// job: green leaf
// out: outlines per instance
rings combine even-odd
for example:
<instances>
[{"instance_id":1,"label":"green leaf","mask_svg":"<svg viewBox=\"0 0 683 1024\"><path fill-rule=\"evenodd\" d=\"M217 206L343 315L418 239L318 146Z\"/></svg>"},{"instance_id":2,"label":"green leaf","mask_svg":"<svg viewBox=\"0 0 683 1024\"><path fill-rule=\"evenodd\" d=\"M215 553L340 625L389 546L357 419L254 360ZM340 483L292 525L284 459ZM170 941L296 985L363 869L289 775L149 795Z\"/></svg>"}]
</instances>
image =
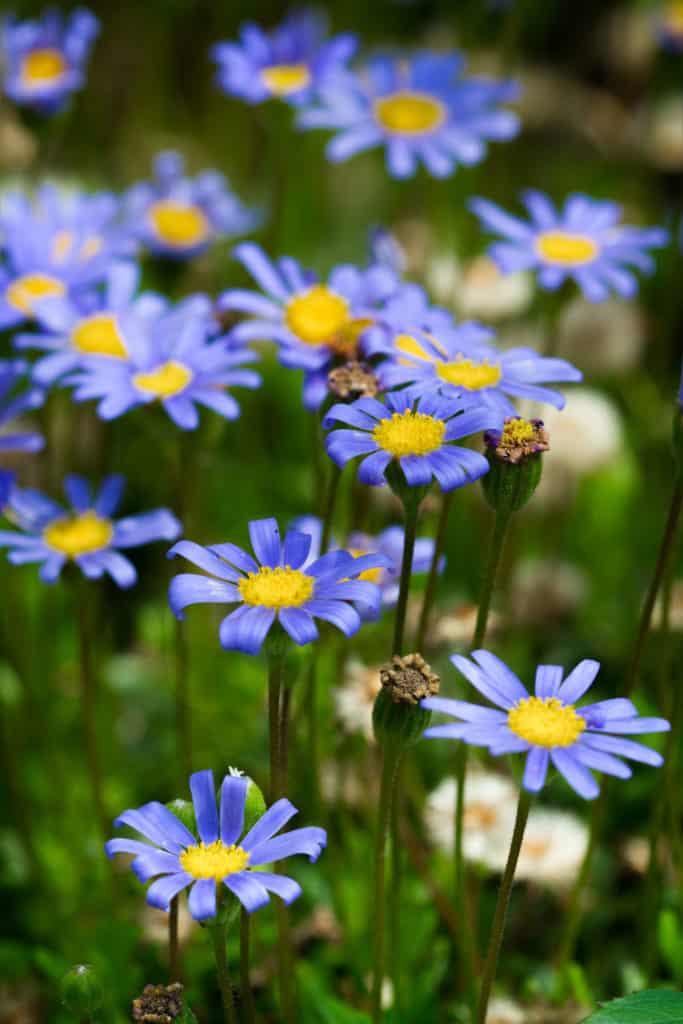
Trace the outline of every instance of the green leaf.
<instances>
[{"instance_id":1,"label":"green leaf","mask_svg":"<svg viewBox=\"0 0 683 1024\"><path fill-rule=\"evenodd\" d=\"M599 1011L584 1020L584 1024L683 1024L683 993L670 990L652 990L641 992L604 1004Z\"/></svg>"}]
</instances>

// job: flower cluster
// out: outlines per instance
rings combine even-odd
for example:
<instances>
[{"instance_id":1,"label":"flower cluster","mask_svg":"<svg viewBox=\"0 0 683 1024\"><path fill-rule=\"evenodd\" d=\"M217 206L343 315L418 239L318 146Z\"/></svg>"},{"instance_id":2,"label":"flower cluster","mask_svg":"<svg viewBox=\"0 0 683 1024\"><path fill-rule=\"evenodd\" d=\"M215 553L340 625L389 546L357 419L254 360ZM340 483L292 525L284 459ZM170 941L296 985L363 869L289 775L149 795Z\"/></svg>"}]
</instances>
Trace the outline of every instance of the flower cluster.
<instances>
[{"instance_id":1,"label":"flower cluster","mask_svg":"<svg viewBox=\"0 0 683 1024\"><path fill-rule=\"evenodd\" d=\"M0 428L7 426L18 417L39 407L43 403L44 395L40 388L32 387L18 393L17 387L24 379L27 367L23 360L0 360ZM23 431L16 433L0 433L0 451L4 459L9 454L15 452L38 452L44 447L44 438L36 432ZM5 508L14 478L14 473L0 466L0 512Z\"/></svg>"}]
</instances>

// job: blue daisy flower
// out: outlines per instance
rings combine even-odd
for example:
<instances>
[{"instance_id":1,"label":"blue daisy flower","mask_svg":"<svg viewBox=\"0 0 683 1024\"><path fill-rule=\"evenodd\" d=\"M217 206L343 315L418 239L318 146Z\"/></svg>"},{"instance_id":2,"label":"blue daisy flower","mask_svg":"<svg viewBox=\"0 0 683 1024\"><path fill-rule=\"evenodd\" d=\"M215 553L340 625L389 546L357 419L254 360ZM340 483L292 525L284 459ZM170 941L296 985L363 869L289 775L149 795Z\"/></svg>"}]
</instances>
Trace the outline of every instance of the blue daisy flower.
<instances>
[{"instance_id":1,"label":"blue daisy flower","mask_svg":"<svg viewBox=\"0 0 683 1024\"><path fill-rule=\"evenodd\" d=\"M128 317L125 324L126 359L84 357L80 369L63 381L74 388L75 401L98 400L98 415L105 420L114 419L139 406L159 402L176 426L184 430L195 430L200 422L196 404L204 405L230 421L239 417L240 407L230 390L234 387L258 388L261 382L261 376L244 365L259 359L257 354L247 348L233 346L224 335L215 339L216 326L213 320L211 302L202 295L189 297L156 317Z\"/></svg>"},{"instance_id":2,"label":"blue daisy flower","mask_svg":"<svg viewBox=\"0 0 683 1024\"><path fill-rule=\"evenodd\" d=\"M490 201L482 198L471 199L469 206L488 230L502 235L505 240L491 245L489 254L504 273L530 269L538 270L538 282L543 289L556 290L569 278L575 281L589 301L598 302L607 299L611 291L628 298L637 294L638 282L630 267L652 273L655 263L648 249L667 245L669 232L660 228L641 229L620 224L623 207L613 202L596 200L581 194L573 194L568 197L562 210L558 211L547 196L535 190L527 190L521 196L531 218L530 223L512 216Z\"/></svg>"},{"instance_id":3,"label":"blue daisy flower","mask_svg":"<svg viewBox=\"0 0 683 1024\"><path fill-rule=\"evenodd\" d=\"M198 833L197 837L162 803L154 801L135 809L125 811L114 821L114 825L131 827L147 841L115 837L104 845L109 858L118 853L134 854L131 869L142 884L154 879L147 892L146 902L155 908L168 911L170 902L179 892L190 887L188 904L191 915L201 921L214 917L222 895L221 883L235 896L250 914L270 902L269 893L274 893L289 905L302 893L300 885L288 876L260 870L264 866L298 854L306 855L314 863L328 842L325 830L310 826L275 835L299 811L286 799L280 799L269 808L243 837L248 779L227 775L222 781L218 808L213 772L205 769L189 777Z\"/></svg>"},{"instance_id":4,"label":"blue daisy flower","mask_svg":"<svg viewBox=\"0 0 683 1024\"><path fill-rule=\"evenodd\" d=\"M19 105L30 107L46 114L62 109L71 94L83 86L86 66L93 43L99 32L99 21L88 9L78 9L65 18L58 10L48 10L39 20L21 21L13 17L4 18L0 37L1 63L4 70L3 88L6 95Z\"/></svg>"},{"instance_id":5,"label":"blue daisy flower","mask_svg":"<svg viewBox=\"0 0 683 1024\"><path fill-rule=\"evenodd\" d=\"M207 170L200 173L193 179L184 175L184 159L178 152L166 151L158 155L154 164L154 181L135 184L124 196L124 210L131 232L152 252L177 259L187 259L206 249L210 242L226 237L233 237L251 232L258 224L261 218L257 212L246 207L230 189L225 177L219 171Z\"/></svg>"},{"instance_id":6,"label":"blue daisy flower","mask_svg":"<svg viewBox=\"0 0 683 1024\"><path fill-rule=\"evenodd\" d=\"M566 404L563 394L545 384L559 382L578 382L582 380L582 373L566 360L540 356L531 348L517 347L502 351L490 342L496 336L492 330L474 322L464 322L449 329L441 329L437 335L430 332L406 331L394 336L390 345L383 344L379 338L373 349L374 354L382 353L389 357L377 367L380 383L387 388L410 384L419 392L437 389L449 397L462 396L497 411L502 418L516 415L516 409L510 398L525 398L548 403L560 409Z\"/></svg>"},{"instance_id":7,"label":"blue daisy flower","mask_svg":"<svg viewBox=\"0 0 683 1024\"><path fill-rule=\"evenodd\" d=\"M377 612L380 602L380 590L374 583L358 579L365 570L386 566L387 561L383 556L374 554L356 558L347 551L328 552L312 562L307 562L312 541L311 535L289 529L283 543L276 519L268 518L249 522L249 534L255 558L234 544L226 543L204 547L187 540L180 541L169 551L169 557L180 555L199 567L210 576L188 573L175 576L169 588L169 603L176 617L182 618L185 607L198 603L238 604L238 608L224 618L220 626L220 642L225 649L257 654L276 619L298 646L310 643L319 637L314 618L330 622L350 637L360 628L361 618L354 605L357 601Z\"/></svg>"},{"instance_id":8,"label":"blue daisy flower","mask_svg":"<svg viewBox=\"0 0 683 1024\"><path fill-rule=\"evenodd\" d=\"M382 318L382 310L389 300L399 294L403 287L396 272L388 267L375 265L362 270L349 264L335 267L325 284L311 271L305 270L291 257L272 262L260 247L251 242L236 246L235 256L250 273L264 293L240 289L230 289L219 297L218 308L250 314L254 317L234 327L229 336L236 342L271 340L278 344L280 361L285 367L305 370L303 398L306 409L317 409L327 394L327 371L335 360L348 361L359 357L366 332Z\"/></svg>"},{"instance_id":9,"label":"blue daisy flower","mask_svg":"<svg viewBox=\"0 0 683 1024\"><path fill-rule=\"evenodd\" d=\"M443 178L453 174L458 165L475 165L485 158L488 140L509 140L518 133L519 122L516 114L497 105L516 99L518 89L514 83L463 77L464 60L459 54L439 55L424 51L407 60L381 55L374 58L357 75L341 74L322 84L319 90L319 104L301 112L297 121L303 128L327 128L339 132L327 147L327 158L334 162L344 161L358 152L385 145L388 171L397 179L414 176L420 160L433 176Z\"/></svg>"},{"instance_id":10,"label":"blue daisy flower","mask_svg":"<svg viewBox=\"0 0 683 1024\"><path fill-rule=\"evenodd\" d=\"M345 67L356 51L357 41L355 36L346 33L326 40L326 20L314 11L301 11L290 15L269 34L252 22L241 26L239 43L218 42L211 50L211 56L218 66L216 78L218 86L227 94L237 96L249 103L259 103L272 98L281 99L296 106L308 101L325 79Z\"/></svg>"},{"instance_id":11,"label":"blue daisy flower","mask_svg":"<svg viewBox=\"0 0 683 1024\"><path fill-rule=\"evenodd\" d=\"M88 579L99 579L106 573L123 589L136 583L137 574L133 565L121 550L163 540L174 540L182 531L181 524L169 510L162 508L138 515L114 520L125 483L124 478L117 475L106 477L98 491L92 493L89 483L83 477L73 475L65 477L64 488L70 507L66 508L34 490L13 488L6 515L19 529L0 531L0 547L9 548L8 560L13 564L41 563L40 578L44 583L53 583L68 562L73 562Z\"/></svg>"},{"instance_id":12,"label":"blue daisy flower","mask_svg":"<svg viewBox=\"0 0 683 1024\"><path fill-rule=\"evenodd\" d=\"M117 262L112 264L105 277L104 290L79 295L77 300L66 296L42 299L35 302L33 316L42 333L20 333L13 338L13 345L19 349L38 349L49 353L33 364L32 375L36 383L49 386L66 373L77 369L86 358L94 356L117 360L125 360L130 356L126 340L129 322L138 332L137 320L150 321L158 317L169 305L164 297L151 293L137 294L142 270L135 263Z\"/></svg>"},{"instance_id":13,"label":"blue daisy flower","mask_svg":"<svg viewBox=\"0 0 683 1024\"><path fill-rule=\"evenodd\" d=\"M3 239L4 265L0 267L0 330L14 327L32 317L36 302L49 297L60 297L101 282L114 259L126 259L135 253L135 243L118 221L119 199L108 193L89 194L63 191L51 186L42 186L33 200L25 193L16 192L3 195L0 206L0 229Z\"/></svg>"},{"instance_id":14,"label":"blue daisy flower","mask_svg":"<svg viewBox=\"0 0 683 1024\"><path fill-rule=\"evenodd\" d=\"M18 417L41 406L44 400L44 392L38 388L32 387L25 391L18 393L16 389L25 377L28 367L24 360L0 360L0 431L0 453L29 452L39 452L44 446L44 438L35 432L3 433L6 426ZM0 467L0 510L4 509L8 499L14 478L13 472Z\"/></svg>"},{"instance_id":15,"label":"blue daisy flower","mask_svg":"<svg viewBox=\"0 0 683 1024\"><path fill-rule=\"evenodd\" d=\"M350 533L344 547L355 557L378 553L387 560L386 566L367 569L358 576L358 580L366 580L377 584L380 590L382 607L392 607L397 603L399 594L399 583L405 539L405 530L402 526L394 525L386 528L377 535L371 535L356 530ZM306 564L318 558L321 552L323 522L318 516L301 516L292 522L291 527L310 535L312 539L311 548ZM413 576L429 573L434 552L434 539L425 537L416 538L411 571ZM442 574L447 560L442 556L439 561L438 572ZM364 609L359 605L359 611L364 615Z\"/></svg>"},{"instance_id":16,"label":"blue daisy flower","mask_svg":"<svg viewBox=\"0 0 683 1024\"><path fill-rule=\"evenodd\" d=\"M599 787L591 773L591 769L621 778L630 778L632 769L621 761L622 757L657 767L664 762L659 752L621 736L669 731L670 723L663 718L641 718L631 700L616 698L578 707L576 703L590 688L600 668L599 661L583 660L563 679L564 671L561 666L541 665L536 670L535 695L531 696L521 681L500 659L483 649L472 652L472 660L455 654L450 660L465 677L495 708L445 698L429 697L420 702L425 708L448 714L460 721L454 724L432 726L423 734L429 738L446 738L462 740L468 744L487 747L492 755L527 753L522 786L530 792L537 792L544 786L549 765L553 765L580 796L591 800L599 794Z\"/></svg>"},{"instance_id":17,"label":"blue daisy flower","mask_svg":"<svg viewBox=\"0 0 683 1024\"><path fill-rule=\"evenodd\" d=\"M418 396L412 388L387 394L385 404L371 398L361 398L349 405L337 404L330 409L322 424L328 429L337 423L350 425L351 429L330 429L326 439L327 454L337 465L342 466L355 457L363 456L358 471L358 480L373 487L387 484L385 473L392 460L397 461L409 486L429 486L434 478L442 491L449 491L478 479L488 471L489 465L484 455L454 443L475 433L500 426L502 417L494 410L484 405L466 404L461 397L446 397L433 390Z\"/></svg>"}]
</instances>

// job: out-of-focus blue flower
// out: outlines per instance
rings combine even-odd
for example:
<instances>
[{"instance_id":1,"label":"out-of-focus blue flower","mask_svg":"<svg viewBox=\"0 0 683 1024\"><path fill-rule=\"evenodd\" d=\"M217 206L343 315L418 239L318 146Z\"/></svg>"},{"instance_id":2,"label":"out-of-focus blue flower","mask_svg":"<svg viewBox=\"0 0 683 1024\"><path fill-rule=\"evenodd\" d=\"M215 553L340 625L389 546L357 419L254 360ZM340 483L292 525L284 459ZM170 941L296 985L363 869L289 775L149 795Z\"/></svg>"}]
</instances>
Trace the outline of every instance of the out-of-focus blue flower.
<instances>
[{"instance_id":1,"label":"out-of-focus blue flower","mask_svg":"<svg viewBox=\"0 0 683 1024\"><path fill-rule=\"evenodd\" d=\"M591 686L600 668L599 661L583 660L563 679L564 671L561 666L541 665L536 670L535 695L531 696L516 675L497 657L483 649L472 652L472 661L456 654L450 660L465 677L495 708L439 697L426 698L421 702L424 707L450 715L460 721L454 724L432 726L425 733L425 737L458 739L472 745L487 747L492 755L527 753L523 784L528 791L537 792L543 787L551 762L577 793L586 799L595 799L600 789L589 769L624 778L631 777L631 769L618 758L623 757L654 766L662 765L662 757L656 751L620 736L668 731L671 725L663 718L640 718L631 700L617 698L579 707L574 706Z\"/></svg>"},{"instance_id":2,"label":"out-of-focus blue flower","mask_svg":"<svg viewBox=\"0 0 683 1024\"><path fill-rule=\"evenodd\" d=\"M154 164L154 181L135 184L124 196L124 210L131 233L153 252L177 259L185 259L196 255L217 239L245 234L254 229L260 221L259 213L244 206L231 190L225 177L216 170L205 170L192 179L184 175L184 159L179 153L172 151L159 153Z\"/></svg>"},{"instance_id":3,"label":"out-of-focus blue flower","mask_svg":"<svg viewBox=\"0 0 683 1024\"><path fill-rule=\"evenodd\" d=\"M125 483L122 476L108 476L97 492L92 493L89 483L82 477L73 475L65 477L64 488L70 507L66 508L36 491L15 487L11 493L7 514L8 518L17 525L18 530L0 530L0 547L9 548L8 559L12 564L41 563L40 577L44 583L54 583L68 561L73 561L88 579L99 579L106 573L123 589L136 583L137 574L133 565L121 550L163 540L170 541L178 537L182 529L181 524L168 509L158 509L135 516L114 520Z\"/></svg>"},{"instance_id":4,"label":"out-of-focus blue flower","mask_svg":"<svg viewBox=\"0 0 683 1024\"><path fill-rule=\"evenodd\" d=\"M113 261L131 256L135 250L135 242L118 222L119 200L109 193L88 194L43 186L38 190L34 199L22 192L5 193L0 201L0 244L4 257L4 265L0 266L0 330L13 327L32 317L36 302L49 297L63 297L75 290L101 282Z\"/></svg>"},{"instance_id":5,"label":"out-of-focus blue flower","mask_svg":"<svg viewBox=\"0 0 683 1024\"><path fill-rule=\"evenodd\" d=\"M251 274L264 293L232 288L219 297L219 308L251 314L253 318L237 325L229 335L234 341L271 340L278 344L280 361L286 367L305 370L304 405L309 409L317 409L327 394L327 371L334 360L345 361L360 358L365 333L382 319L382 311L390 299L401 294L404 287L395 271L385 266L376 265L363 269L350 265L340 265L332 271L326 283L322 283L314 273L303 268L291 257L272 262L258 245L245 243L236 247L235 256Z\"/></svg>"},{"instance_id":6,"label":"out-of-focus blue flower","mask_svg":"<svg viewBox=\"0 0 683 1024\"><path fill-rule=\"evenodd\" d=\"M276 519L268 518L249 522L249 534L255 558L231 542L204 547L187 540L180 541L169 551L169 557L181 555L210 575L186 574L175 576L169 588L169 602L174 613L179 619L188 605L199 603L235 604L239 606L222 621L219 632L221 644L225 649L257 654L276 619L298 646L318 639L315 617L330 622L350 637L361 626L361 618L354 605L357 601L377 612L380 602L380 590L374 583L358 579L365 570L385 567L389 562L381 555L373 554L355 558L347 551L328 552L312 562L307 562L312 540L310 535L290 529L282 542Z\"/></svg>"},{"instance_id":7,"label":"out-of-focus blue flower","mask_svg":"<svg viewBox=\"0 0 683 1024\"><path fill-rule=\"evenodd\" d=\"M319 103L299 113L298 123L305 128L327 128L338 132L327 146L327 157L334 162L343 161L363 150L385 145L388 173L397 178L413 177L420 161L434 177L452 176L458 165L476 165L486 156L488 140L509 140L518 133L518 116L498 105L516 99L518 89L514 83L462 77L464 60L459 54L439 55L424 51L407 60L381 55L374 58L358 74L340 73L320 85Z\"/></svg>"},{"instance_id":8,"label":"out-of-focus blue flower","mask_svg":"<svg viewBox=\"0 0 683 1024\"><path fill-rule=\"evenodd\" d=\"M385 405L373 398L362 398L349 405L338 404L332 407L324 418L323 427L330 428L338 423L350 425L351 429L330 429L325 441L328 456L339 466L358 456L363 457L358 470L358 480L370 486L381 486L387 483L385 473L390 462L397 461L409 486L429 486L435 478L442 491L448 491L474 481L487 472L490 465L482 454L454 444L459 440L484 430L501 426L502 418L495 410L483 405L474 406L459 397L446 397L434 391L418 396L412 388L387 394Z\"/></svg>"},{"instance_id":9,"label":"out-of-focus blue flower","mask_svg":"<svg viewBox=\"0 0 683 1024\"><path fill-rule=\"evenodd\" d=\"M652 13L653 24L655 33L664 48L675 53L683 52L683 3L679 0L670 0L657 6Z\"/></svg>"},{"instance_id":10,"label":"out-of-focus blue flower","mask_svg":"<svg viewBox=\"0 0 683 1024\"><path fill-rule=\"evenodd\" d=\"M147 840L115 838L104 844L109 858L118 853L134 854L131 869L143 884L155 878L147 892L147 904L168 912L170 902L179 892L189 887L189 911L196 920L206 920L215 916L222 891L219 887L224 884L250 914L268 903L270 891L280 896L287 905L302 894L300 885L289 877L256 869L298 854L306 855L315 863L327 842L326 831L317 827L304 827L279 835L275 835L298 811L287 799L281 799L271 806L242 838L249 779L227 775L222 781L218 808L213 772L205 769L189 777L197 825L198 838L163 804L155 801L122 813L114 822L115 826L129 826Z\"/></svg>"},{"instance_id":11,"label":"out-of-focus blue flower","mask_svg":"<svg viewBox=\"0 0 683 1024\"><path fill-rule=\"evenodd\" d=\"M220 88L228 94L237 96L250 103L258 103L276 97L297 106L310 99L327 77L342 70L355 53L357 46L356 37L347 33L326 40L326 20L314 11L301 11L290 15L269 34L254 23L246 23L240 29L240 43L219 42L212 48L211 56L218 66L216 78Z\"/></svg>"},{"instance_id":12,"label":"out-of-focus blue flower","mask_svg":"<svg viewBox=\"0 0 683 1024\"><path fill-rule=\"evenodd\" d=\"M489 340L495 337L493 330L474 322L464 322L454 327L441 330L437 334L429 332L406 332L395 335L390 345L374 344L373 354L383 353L389 357L376 370L382 385L388 388L406 384L414 385L412 390L422 392L438 389L447 397L461 396L497 411L501 418L516 415L516 410L510 398L525 398L548 403L560 409L565 405L564 395L544 385L551 382L577 382L582 380L582 373L566 360L541 356L532 349L523 346L501 351Z\"/></svg>"},{"instance_id":13,"label":"out-of-focus blue flower","mask_svg":"<svg viewBox=\"0 0 683 1024\"><path fill-rule=\"evenodd\" d=\"M5 94L16 103L46 113L52 113L63 107L71 94L83 87L85 67L94 41L99 31L99 21L89 10L81 8L73 12L65 18L59 10L48 10L37 20L21 21L14 17L4 18L0 38L3 73L3 86Z\"/></svg>"},{"instance_id":14,"label":"out-of-focus blue flower","mask_svg":"<svg viewBox=\"0 0 683 1024\"><path fill-rule=\"evenodd\" d=\"M545 194L529 189L521 196L531 218L530 223L512 216L487 199L476 198L469 202L470 209L477 215L488 230L502 235L505 240L491 245L489 254L504 273L530 269L538 270L538 282L543 289L556 290L569 278L574 279L587 299L594 302L605 301L612 291L626 298L637 294L638 282L630 267L651 273L655 264L648 250L668 244L669 232L661 228L641 229L619 224L623 207L613 202L596 200L581 194L573 194L568 197L562 211L558 211Z\"/></svg>"},{"instance_id":15,"label":"out-of-focus blue flower","mask_svg":"<svg viewBox=\"0 0 683 1024\"><path fill-rule=\"evenodd\" d=\"M74 388L75 401L99 400L98 415L105 420L115 419L137 406L160 402L172 421L182 430L194 430L200 424L196 403L206 406L230 421L239 417L240 407L231 392L232 387L257 388L261 382L260 374L244 366L258 359L258 355L249 349L232 345L225 336L213 338L216 329L211 317L211 304L205 296L195 295L183 300L175 307L156 316L126 318L125 330L126 358L83 357L80 369L63 381Z\"/></svg>"},{"instance_id":16,"label":"out-of-focus blue flower","mask_svg":"<svg viewBox=\"0 0 683 1024\"><path fill-rule=\"evenodd\" d=\"M383 568L371 568L360 574L358 579L376 583L380 587L382 607L392 607L397 603L399 592L399 581L403 556L405 532L403 527L395 525L388 527L375 536L355 530L350 534L344 546L354 557L378 553L386 558L388 564ZM323 526L321 518L313 516L301 516L292 522L291 527L311 535L312 543L307 562L311 562L320 557ZM434 551L434 539L425 537L416 539L411 570L413 576L423 574L430 570ZM439 574L443 572L447 560L442 555L438 567ZM363 607L359 606L360 614L364 614Z\"/></svg>"},{"instance_id":17,"label":"out-of-focus blue flower","mask_svg":"<svg viewBox=\"0 0 683 1024\"><path fill-rule=\"evenodd\" d=\"M17 394L17 385L26 377L27 365L24 360L0 360L0 428L4 428L16 418L41 406L44 399L44 392L35 386ZM44 438L36 432L4 433L0 434L0 455L19 451L28 452L39 452L44 446ZM4 508L8 500L14 477L14 473L0 467L0 511Z\"/></svg>"},{"instance_id":18,"label":"out-of-focus blue flower","mask_svg":"<svg viewBox=\"0 0 683 1024\"><path fill-rule=\"evenodd\" d=\"M369 239L370 262L390 269L401 276L406 270L407 260L405 252L401 244L394 234L385 228L378 226L370 230Z\"/></svg>"},{"instance_id":19,"label":"out-of-focus blue flower","mask_svg":"<svg viewBox=\"0 0 683 1024\"><path fill-rule=\"evenodd\" d=\"M126 339L130 330L138 337L140 333L139 321L151 321L161 315L168 305L167 299L152 293L137 294L140 278L140 269L135 263L118 262L112 264L106 276L104 291L80 295L77 302L68 296L48 298L36 301L34 305L34 320L43 333L20 333L13 338L13 344L20 349L39 349L49 353L34 364L32 374L37 383L48 386L64 374L78 368L85 359L94 356L116 360L128 360L130 352Z\"/></svg>"}]
</instances>

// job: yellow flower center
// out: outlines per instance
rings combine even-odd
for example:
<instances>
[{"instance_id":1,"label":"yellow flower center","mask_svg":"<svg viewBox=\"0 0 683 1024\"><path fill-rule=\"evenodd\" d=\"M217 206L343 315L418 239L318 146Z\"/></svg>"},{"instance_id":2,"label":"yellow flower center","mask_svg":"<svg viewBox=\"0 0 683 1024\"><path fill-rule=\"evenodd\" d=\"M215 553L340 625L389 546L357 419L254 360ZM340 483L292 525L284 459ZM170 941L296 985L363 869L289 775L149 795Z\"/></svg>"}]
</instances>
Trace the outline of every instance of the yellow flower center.
<instances>
[{"instance_id":1,"label":"yellow flower center","mask_svg":"<svg viewBox=\"0 0 683 1024\"><path fill-rule=\"evenodd\" d=\"M301 571L292 569L288 566L272 568L267 566L261 566L258 572L249 574L238 582L238 588L244 603L276 609L301 606L313 596L314 579Z\"/></svg>"},{"instance_id":2,"label":"yellow flower center","mask_svg":"<svg viewBox=\"0 0 683 1024\"><path fill-rule=\"evenodd\" d=\"M537 434L537 429L533 423L520 417L509 418L505 423L499 444L505 447L515 447L522 446L536 440Z\"/></svg>"},{"instance_id":3,"label":"yellow flower center","mask_svg":"<svg viewBox=\"0 0 683 1024\"><path fill-rule=\"evenodd\" d=\"M534 696L520 701L508 714L508 725L511 731L533 745L547 748L572 746L587 726L585 719L577 713L573 705L563 705L558 698L539 698Z\"/></svg>"},{"instance_id":4,"label":"yellow flower center","mask_svg":"<svg viewBox=\"0 0 683 1024\"><path fill-rule=\"evenodd\" d=\"M148 212L148 218L157 236L165 243L173 247L182 248L188 248L203 242L208 236L210 232L210 225L203 211L197 206L171 200L160 200L152 205Z\"/></svg>"},{"instance_id":5,"label":"yellow flower center","mask_svg":"<svg viewBox=\"0 0 683 1024\"><path fill-rule=\"evenodd\" d=\"M287 64L274 65L262 69L261 74L262 82L273 95L280 96L285 96L305 88L310 82L311 78L310 71L307 65L303 63Z\"/></svg>"},{"instance_id":6,"label":"yellow flower center","mask_svg":"<svg viewBox=\"0 0 683 1024\"><path fill-rule=\"evenodd\" d=\"M75 516L56 520L46 527L43 533L43 539L48 546L71 558L100 550L107 547L113 535L112 521L99 517L92 509Z\"/></svg>"},{"instance_id":7,"label":"yellow flower center","mask_svg":"<svg viewBox=\"0 0 683 1024\"><path fill-rule=\"evenodd\" d=\"M394 412L391 418L381 420L373 430L373 436L379 447L389 452L396 458L412 455L426 455L442 447L445 431L445 423L435 417L408 409L402 413Z\"/></svg>"},{"instance_id":8,"label":"yellow flower center","mask_svg":"<svg viewBox=\"0 0 683 1024\"><path fill-rule=\"evenodd\" d=\"M249 860L249 853L240 847L235 845L226 846L222 841L218 840L208 845L203 843L189 847L179 855L179 860L183 869L195 879L213 879L217 882L221 881L227 876L242 871L247 867Z\"/></svg>"},{"instance_id":9,"label":"yellow flower center","mask_svg":"<svg viewBox=\"0 0 683 1024\"><path fill-rule=\"evenodd\" d=\"M34 49L24 58L21 69L21 78L24 85L30 87L38 87L52 83L59 79L67 70L67 64L62 53L55 48Z\"/></svg>"},{"instance_id":10,"label":"yellow flower center","mask_svg":"<svg viewBox=\"0 0 683 1024\"><path fill-rule=\"evenodd\" d=\"M382 573L382 567L377 567L365 570L356 577L356 579L375 583L379 583ZM368 554L366 550L359 548L350 548L349 553L354 557L361 557Z\"/></svg>"},{"instance_id":11,"label":"yellow flower center","mask_svg":"<svg viewBox=\"0 0 683 1024\"><path fill-rule=\"evenodd\" d=\"M376 100L374 104L375 117L381 126L391 132L409 135L417 135L433 131L445 121L447 114L445 106L430 95L406 90Z\"/></svg>"},{"instance_id":12,"label":"yellow flower center","mask_svg":"<svg viewBox=\"0 0 683 1024\"><path fill-rule=\"evenodd\" d=\"M683 35L683 4L682 0L676 0L676 2L670 3L665 10L663 20L665 27L674 35Z\"/></svg>"},{"instance_id":13,"label":"yellow flower center","mask_svg":"<svg viewBox=\"0 0 683 1024\"><path fill-rule=\"evenodd\" d=\"M80 352L123 359L127 357L127 349L119 332L117 318L111 314L103 313L94 315L81 320L74 328L71 335L72 345Z\"/></svg>"},{"instance_id":14,"label":"yellow flower center","mask_svg":"<svg viewBox=\"0 0 683 1024\"><path fill-rule=\"evenodd\" d=\"M437 362L436 367L438 376L449 384L461 386L468 390L478 390L496 385L501 380L502 372L499 364L491 364L486 361L479 363L464 358L451 362Z\"/></svg>"},{"instance_id":15,"label":"yellow flower center","mask_svg":"<svg viewBox=\"0 0 683 1024\"><path fill-rule=\"evenodd\" d=\"M27 274L13 281L6 290L5 297L8 303L29 317L32 314L35 302L44 298L64 295L66 289L62 282L57 279L41 273Z\"/></svg>"},{"instance_id":16,"label":"yellow flower center","mask_svg":"<svg viewBox=\"0 0 683 1024\"><path fill-rule=\"evenodd\" d=\"M568 266L579 266L590 262L595 259L598 253L598 244L591 238L583 235L560 231L548 231L540 234L536 240L537 251L544 260L553 264Z\"/></svg>"},{"instance_id":17,"label":"yellow flower center","mask_svg":"<svg viewBox=\"0 0 683 1024\"><path fill-rule=\"evenodd\" d=\"M135 374L132 379L134 386L145 393L161 399L170 398L184 390L192 379L193 373L188 367L177 361L171 360L148 372L143 372Z\"/></svg>"},{"instance_id":18,"label":"yellow flower center","mask_svg":"<svg viewBox=\"0 0 683 1024\"><path fill-rule=\"evenodd\" d=\"M62 263L67 257L71 249L73 242L73 232L64 230L57 233L53 239L51 256L53 262Z\"/></svg>"},{"instance_id":19,"label":"yellow flower center","mask_svg":"<svg viewBox=\"0 0 683 1024\"><path fill-rule=\"evenodd\" d=\"M288 327L300 340L309 345L333 344L349 330L352 322L349 317L348 304L344 298L324 285L314 285L305 292L295 295L287 304L285 310L285 320Z\"/></svg>"}]
</instances>

